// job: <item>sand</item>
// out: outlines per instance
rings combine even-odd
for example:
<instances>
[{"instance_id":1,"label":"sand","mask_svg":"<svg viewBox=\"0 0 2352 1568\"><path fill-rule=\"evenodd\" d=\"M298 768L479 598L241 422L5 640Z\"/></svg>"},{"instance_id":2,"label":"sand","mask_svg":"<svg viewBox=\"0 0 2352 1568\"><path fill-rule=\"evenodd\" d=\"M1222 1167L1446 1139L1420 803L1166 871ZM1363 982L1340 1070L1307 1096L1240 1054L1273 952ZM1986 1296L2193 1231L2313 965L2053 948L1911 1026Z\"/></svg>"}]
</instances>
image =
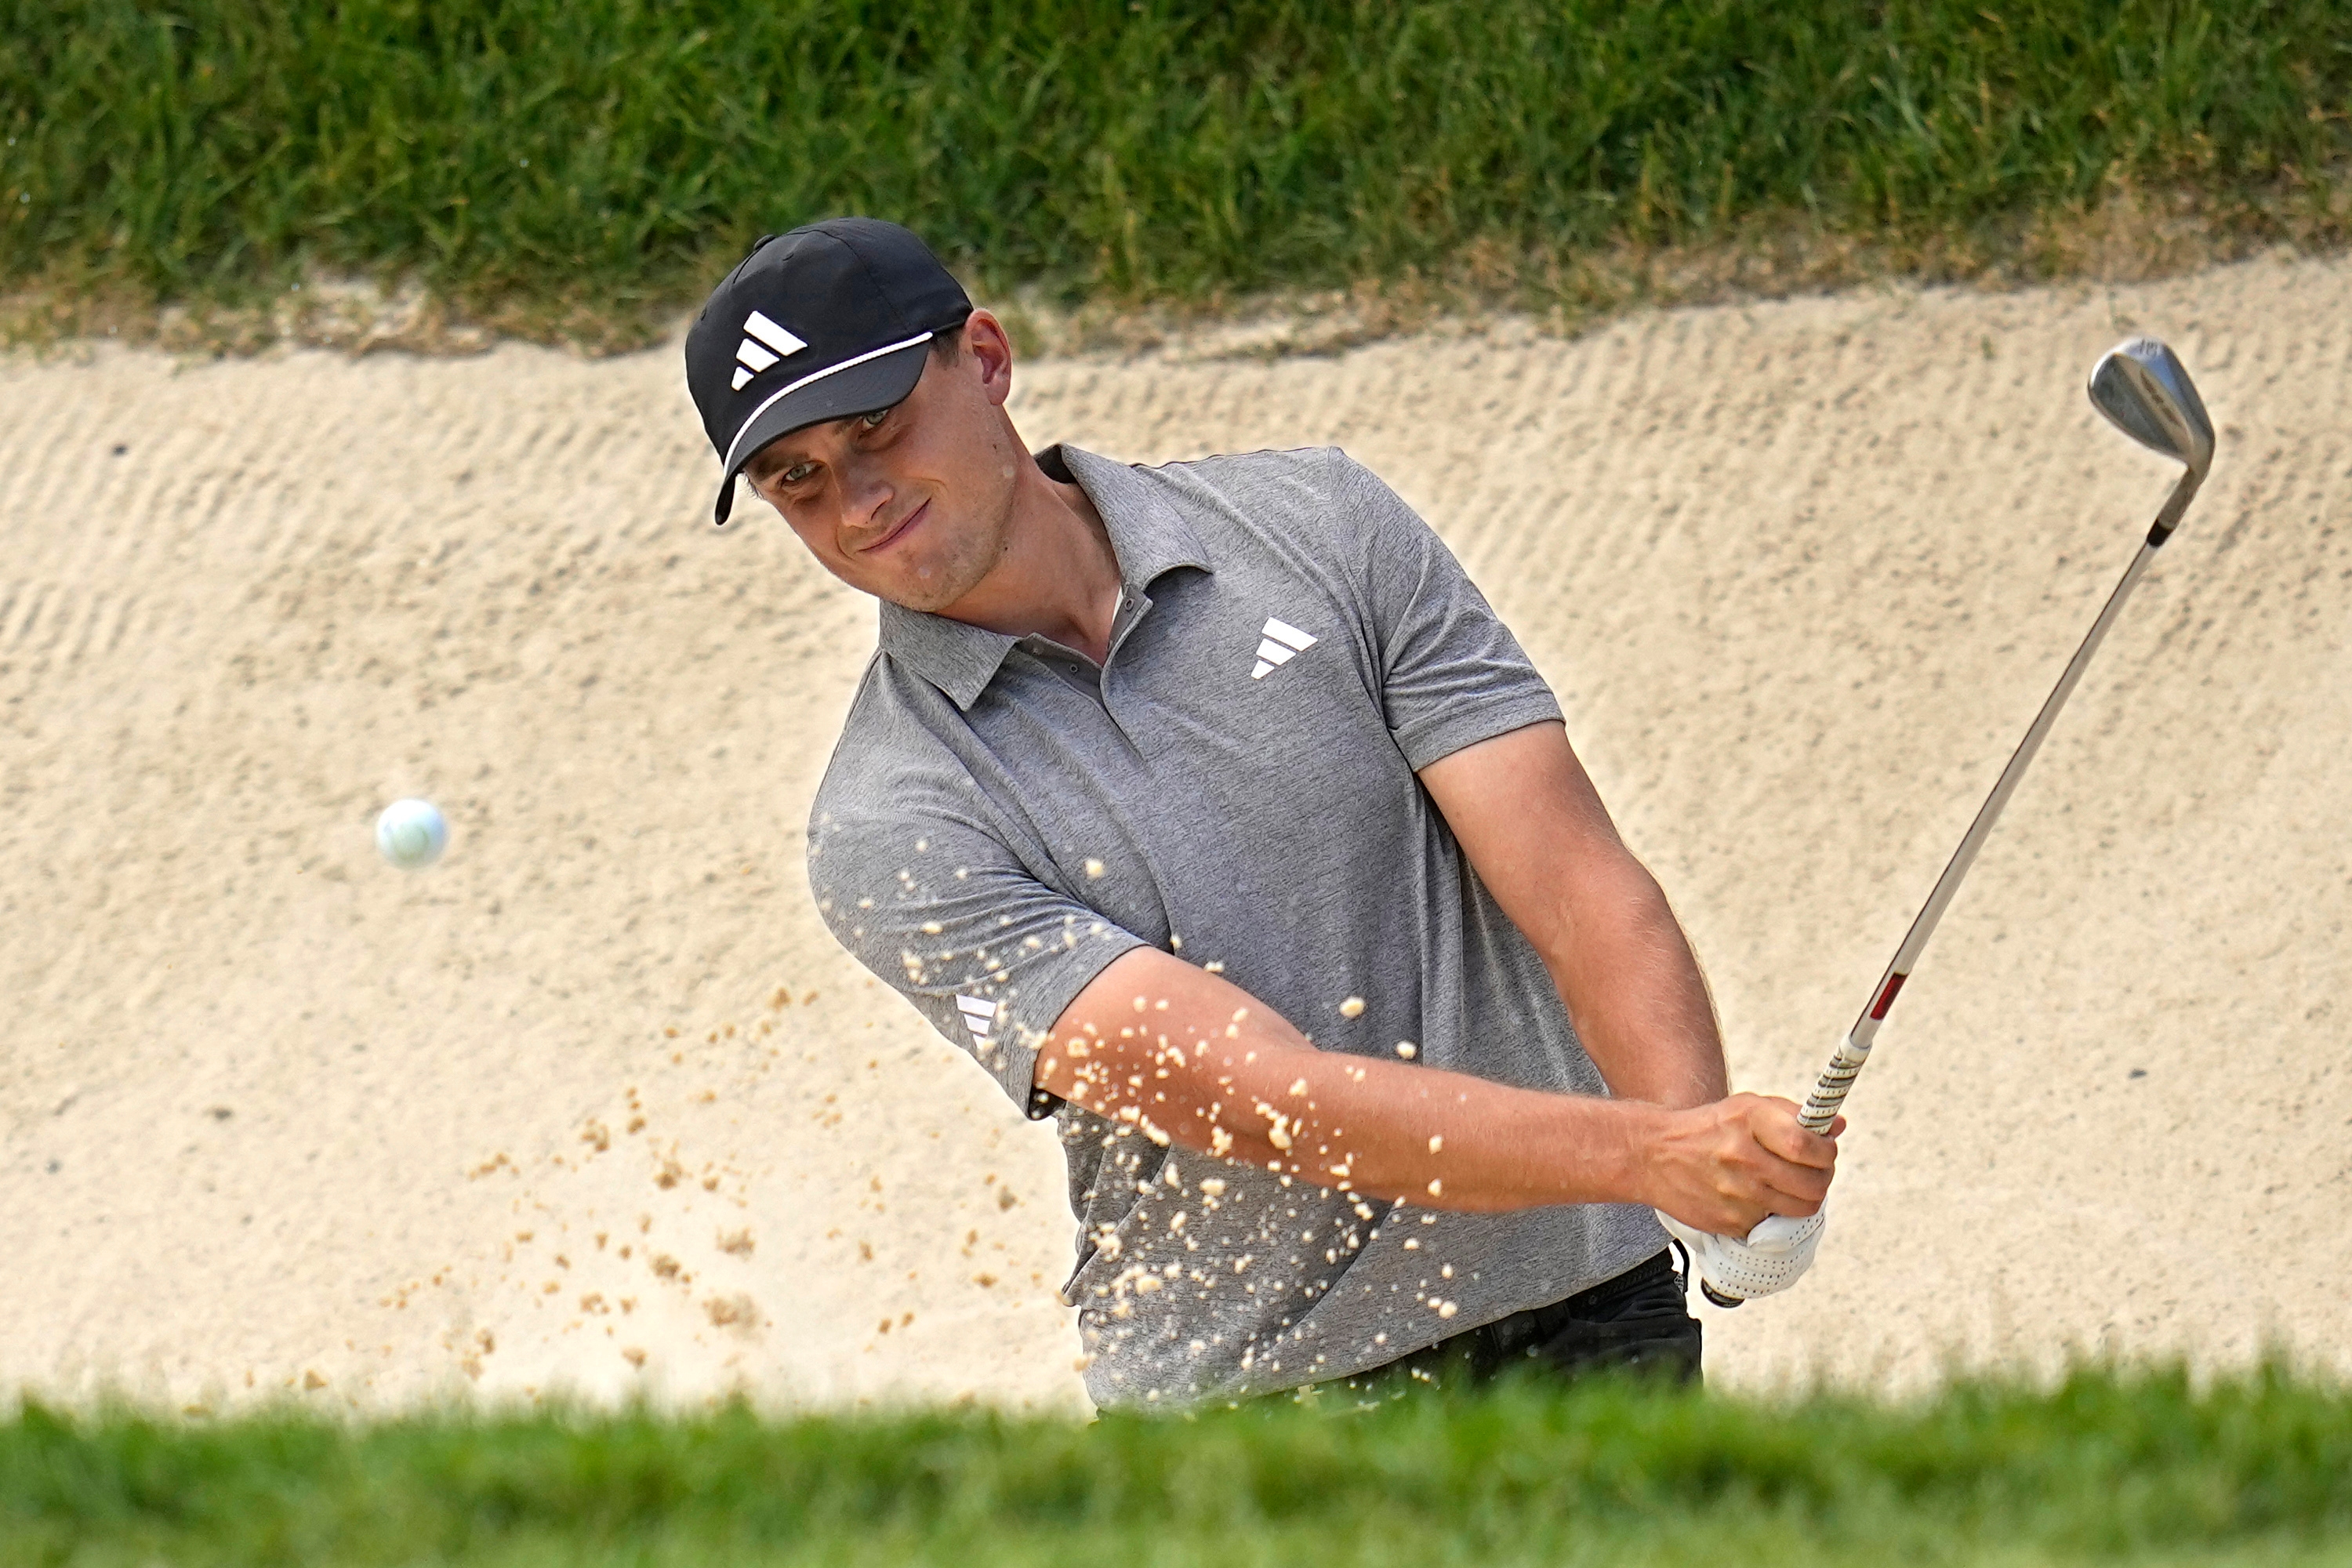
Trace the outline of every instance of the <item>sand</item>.
<instances>
[{"instance_id":1,"label":"sand","mask_svg":"<svg viewBox=\"0 0 2352 1568\"><path fill-rule=\"evenodd\" d=\"M1071 1246L1054 1139L834 947L807 901L803 816L872 638L872 608L821 574L772 519L717 534L703 523L711 468L670 350L598 363L518 345L458 361L303 353L194 363L104 347L0 362L0 1225L9 1265L0 1386L219 1409L268 1395L371 1410L459 1396L704 1399L739 1388L780 1404L971 1396L1021 1407L1082 1410L1068 1314L1051 1298ZM1705 960L1742 1086L1798 1094L1852 1015L2174 475L2099 423L2080 393L2093 356L2130 329L2161 331L2193 367L2224 436L2213 479L2069 710L1904 998L1860 1089L1822 1261L1792 1295L1707 1318L1709 1372L1727 1387L1811 1377L1912 1388L1957 1365L2050 1365L2076 1350L2239 1364L2268 1344L2341 1369L2352 1318L2337 1282L2350 1262L2352 653L2352 264L2275 258L2162 284L1983 295L1903 290L1633 317L1570 342L1505 320L1318 358L1237 358L1206 336L1142 357L1023 365L1014 409L1024 434L1136 458L1337 441L1383 474L1445 533L1561 692L1578 744L1631 842L1662 877ZM440 801L455 829L441 867L404 875L372 849L373 812L409 793Z\"/></svg>"}]
</instances>

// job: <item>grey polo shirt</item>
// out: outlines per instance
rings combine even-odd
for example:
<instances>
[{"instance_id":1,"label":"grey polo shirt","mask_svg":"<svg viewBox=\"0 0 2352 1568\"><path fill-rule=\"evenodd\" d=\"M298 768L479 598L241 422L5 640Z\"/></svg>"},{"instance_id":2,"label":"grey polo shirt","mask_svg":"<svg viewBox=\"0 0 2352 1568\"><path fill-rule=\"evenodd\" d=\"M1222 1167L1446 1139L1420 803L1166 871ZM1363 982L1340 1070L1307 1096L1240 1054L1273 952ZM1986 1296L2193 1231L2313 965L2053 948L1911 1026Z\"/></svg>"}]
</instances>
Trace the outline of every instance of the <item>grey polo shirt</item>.
<instances>
[{"instance_id":1,"label":"grey polo shirt","mask_svg":"<svg viewBox=\"0 0 2352 1568\"><path fill-rule=\"evenodd\" d=\"M809 871L820 908L839 939L1030 1110L1059 1122L1078 1228L1076 1267L1062 1293L1079 1309L1089 1394L1103 1407L1181 1404L1291 1386L1375 1367L1444 1337L1601 1282L1664 1246L1649 1211L1617 1205L1556 1206L1489 1215L1444 1214L1339 1192L1156 1142L1156 1129L1101 1118L1033 1088L1035 1046L1073 998L1118 954L1145 944L1214 967L1330 1051L1410 1061L1549 1091L1605 1094L1539 956L1476 879L1415 772L1462 747L1560 714L1544 680L1433 532L1377 478L1336 449L1265 452L1142 468L1060 447L1039 454L1048 472L1081 485L1105 520L1124 586L1103 666L1041 637L1014 638L885 604L879 641L813 808Z\"/></svg>"}]
</instances>

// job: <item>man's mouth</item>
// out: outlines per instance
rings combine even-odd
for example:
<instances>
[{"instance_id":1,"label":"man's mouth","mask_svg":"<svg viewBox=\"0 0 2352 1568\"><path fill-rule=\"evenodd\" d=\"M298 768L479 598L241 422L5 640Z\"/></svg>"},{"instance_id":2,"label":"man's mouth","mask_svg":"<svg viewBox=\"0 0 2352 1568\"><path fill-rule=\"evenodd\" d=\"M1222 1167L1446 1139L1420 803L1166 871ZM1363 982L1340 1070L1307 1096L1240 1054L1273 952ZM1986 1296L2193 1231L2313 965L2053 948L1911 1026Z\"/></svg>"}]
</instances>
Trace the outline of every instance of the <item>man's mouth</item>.
<instances>
[{"instance_id":1,"label":"man's mouth","mask_svg":"<svg viewBox=\"0 0 2352 1568\"><path fill-rule=\"evenodd\" d=\"M928 511L929 501L925 501L880 538L870 544L859 547L857 552L863 554L879 553L907 534Z\"/></svg>"}]
</instances>

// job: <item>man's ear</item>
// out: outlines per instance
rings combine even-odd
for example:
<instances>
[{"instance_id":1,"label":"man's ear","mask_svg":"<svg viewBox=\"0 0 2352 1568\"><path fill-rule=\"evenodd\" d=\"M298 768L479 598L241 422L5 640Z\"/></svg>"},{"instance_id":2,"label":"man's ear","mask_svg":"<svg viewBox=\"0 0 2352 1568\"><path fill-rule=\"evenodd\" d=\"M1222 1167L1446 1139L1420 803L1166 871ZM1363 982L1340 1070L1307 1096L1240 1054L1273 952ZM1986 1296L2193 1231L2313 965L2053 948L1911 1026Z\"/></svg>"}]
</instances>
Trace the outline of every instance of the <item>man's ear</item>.
<instances>
[{"instance_id":1,"label":"man's ear","mask_svg":"<svg viewBox=\"0 0 2352 1568\"><path fill-rule=\"evenodd\" d=\"M963 331L963 352L975 363L982 387L992 405L1002 407L1008 399L1011 388L1013 350L1001 321L986 310L975 309L967 320Z\"/></svg>"}]
</instances>

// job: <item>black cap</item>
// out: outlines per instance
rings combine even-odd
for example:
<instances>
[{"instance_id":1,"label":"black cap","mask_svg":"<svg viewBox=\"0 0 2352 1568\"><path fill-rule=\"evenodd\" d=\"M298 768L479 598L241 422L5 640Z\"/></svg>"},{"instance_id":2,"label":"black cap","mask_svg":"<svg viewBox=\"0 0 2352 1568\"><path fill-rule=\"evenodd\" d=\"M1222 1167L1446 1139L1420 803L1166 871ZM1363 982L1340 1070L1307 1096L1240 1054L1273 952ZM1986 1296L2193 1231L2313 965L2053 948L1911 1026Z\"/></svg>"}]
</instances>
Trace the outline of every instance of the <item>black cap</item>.
<instances>
[{"instance_id":1,"label":"black cap","mask_svg":"<svg viewBox=\"0 0 2352 1568\"><path fill-rule=\"evenodd\" d=\"M906 398L919 378L932 336L961 326L973 308L963 289L915 235L897 225L867 217L828 219L761 239L711 294L688 333L685 352L688 386L724 470L714 509L714 522L723 526L730 512L735 477L757 452L778 438L811 425L885 409Z\"/></svg>"}]
</instances>

